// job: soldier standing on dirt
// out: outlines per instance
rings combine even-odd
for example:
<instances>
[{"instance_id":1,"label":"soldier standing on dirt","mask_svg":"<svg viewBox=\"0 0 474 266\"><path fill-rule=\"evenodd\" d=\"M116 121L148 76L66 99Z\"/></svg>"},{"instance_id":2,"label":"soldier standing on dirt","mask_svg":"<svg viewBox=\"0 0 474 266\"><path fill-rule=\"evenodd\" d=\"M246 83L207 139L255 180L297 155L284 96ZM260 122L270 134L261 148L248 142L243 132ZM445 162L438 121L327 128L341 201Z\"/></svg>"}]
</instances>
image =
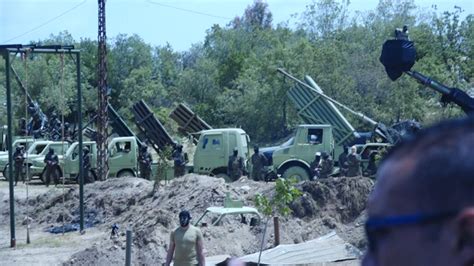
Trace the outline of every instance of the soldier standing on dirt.
<instances>
[{"instance_id":1,"label":"soldier standing on dirt","mask_svg":"<svg viewBox=\"0 0 474 266\"><path fill-rule=\"evenodd\" d=\"M148 180L150 179L151 171L152 157L150 153L149 153L146 145L143 145L140 149L138 160L139 161L140 175L141 178Z\"/></svg>"},{"instance_id":2,"label":"soldier standing on dirt","mask_svg":"<svg viewBox=\"0 0 474 266\"><path fill-rule=\"evenodd\" d=\"M348 146L344 145L343 148L343 152L339 155L338 160L339 167L340 169L340 175L343 176L347 176L348 166L348 159L347 161L348 153Z\"/></svg>"},{"instance_id":3,"label":"soldier standing on dirt","mask_svg":"<svg viewBox=\"0 0 474 266\"><path fill-rule=\"evenodd\" d=\"M327 178L332 174L333 170L333 161L331 156L326 152L322 152L321 154L322 160L320 164L319 177L320 178Z\"/></svg>"},{"instance_id":4,"label":"soldier standing on dirt","mask_svg":"<svg viewBox=\"0 0 474 266\"><path fill-rule=\"evenodd\" d=\"M48 187L52 177L55 184L56 185L58 184L58 180L57 173L56 169L58 164L58 156L54 153L54 149L50 148L46 156L45 155L44 163L46 164L44 173L45 175L46 187Z\"/></svg>"},{"instance_id":5,"label":"soldier standing on dirt","mask_svg":"<svg viewBox=\"0 0 474 266\"><path fill-rule=\"evenodd\" d=\"M267 159L266 158L263 154L259 153L259 148L258 146L254 146L254 153L251 158L252 166L252 171L251 176L253 180L258 181L264 180L264 167L267 163Z\"/></svg>"},{"instance_id":6,"label":"soldier standing on dirt","mask_svg":"<svg viewBox=\"0 0 474 266\"><path fill-rule=\"evenodd\" d=\"M228 176L234 181L238 180L243 174L244 166L243 158L242 157L238 155L238 149L234 147L233 153L234 154L229 157L228 164L228 169L227 167Z\"/></svg>"},{"instance_id":7,"label":"soldier standing on dirt","mask_svg":"<svg viewBox=\"0 0 474 266\"><path fill-rule=\"evenodd\" d=\"M13 155L14 160L15 180L15 187L20 178L23 183L25 182L25 178L23 172L23 166L25 158L25 156L24 147L21 145L17 147Z\"/></svg>"},{"instance_id":8,"label":"soldier standing on dirt","mask_svg":"<svg viewBox=\"0 0 474 266\"><path fill-rule=\"evenodd\" d=\"M170 243L167 255L165 266L169 266L174 257L174 265L179 266L197 265L202 266L206 265L205 262L205 258L203 252L203 237L200 229L190 224L191 216L189 212L184 210L179 213L179 218L180 226L171 233L170 239Z\"/></svg>"},{"instance_id":9,"label":"soldier standing on dirt","mask_svg":"<svg viewBox=\"0 0 474 266\"><path fill-rule=\"evenodd\" d=\"M356 146L352 146L349 154L347 157L348 170L347 175L349 177L359 176L361 175L360 162L361 161L360 154L359 156L356 152L357 150Z\"/></svg>"},{"instance_id":10,"label":"soldier standing on dirt","mask_svg":"<svg viewBox=\"0 0 474 266\"><path fill-rule=\"evenodd\" d=\"M316 151L314 160L310 163L311 176L313 180L317 178L319 176L319 172L318 168L320 167L321 159L321 153Z\"/></svg>"},{"instance_id":11,"label":"soldier standing on dirt","mask_svg":"<svg viewBox=\"0 0 474 266\"><path fill-rule=\"evenodd\" d=\"M182 150L183 146L179 144L178 144L173 152L172 156L174 163L174 177L179 177L184 175L185 173L185 166L187 162L186 157Z\"/></svg>"},{"instance_id":12,"label":"soldier standing on dirt","mask_svg":"<svg viewBox=\"0 0 474 266\"><path fill-rule=\"evenodd\" d=\"M83 170L85 184L86 183L91 183L94 181L94 177L92 176L90 176L91 165L90 158L90 152L88 147L85 147L83 150L83 166L84 172Z\"/></svg>"}]
</instances>

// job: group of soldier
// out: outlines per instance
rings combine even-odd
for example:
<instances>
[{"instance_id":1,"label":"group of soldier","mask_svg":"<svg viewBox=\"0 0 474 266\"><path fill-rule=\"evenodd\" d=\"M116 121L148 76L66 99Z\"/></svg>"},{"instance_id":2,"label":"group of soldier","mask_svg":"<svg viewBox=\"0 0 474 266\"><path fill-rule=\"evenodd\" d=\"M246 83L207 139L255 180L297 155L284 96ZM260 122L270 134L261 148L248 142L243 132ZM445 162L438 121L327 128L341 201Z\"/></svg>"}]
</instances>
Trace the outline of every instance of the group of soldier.
<instances>
[{"instance_id":1,"label":"group of soldier","mask_svg":"<svg viewBox=\"0 0 474 266\"><path fill-rule=\"evenodd\" d=\"M26 118L20 118L19 122L17 136L32 136L36 139L48 139L54 141L58 141L62 139L67 141L71 141L70 125L67 121L63 124L56 113L57 112L52 112L49 118L43 113L36 102L31 102L28 106L28 112L31 117L27 123Z\"/></svg>"},{"instance_id":2,"label":"group of soldier","mask_svg":"<svg viewBox=\"0 0 474 266\"><path fill-rule=\"evenodd\" d=\"M339 171L339 175L343 176L352 177L361 175L361 158L359 154L357 154L357 148L354 146L350 147L344 146L343 151L338 157ZM317 152L315 155L315 159L311 162L310 166L312 173L312 178L315 179L322 178L326 178L333 174L334 170L334 163L332 157L328 153L323 151L324 152Z\"/></svg>"},{"instance_id":3,"label":"group of soldier","mask_svg":"<svg viewBox=\"0 0 474 266\"><path fill-rule=\"evenodd\" d=\"M344 151L340 154L338 159L340 171L339 174L342 176L352 177L361 175L361 158L359 154L357 154L357 148L353 146L349 148L344 146ZM317 152L315 155L315 159L310 163L311 173L311 178L314 179L326 178L334 173L334 163L332 157L326 152ZM267 159L263 154L259 152L259 147L254 145L254 153L251 157L252 168L250 172L250 177L256 181L268 181L266 176L265 167L268 163ZM245 172L244 167L244 158L238 155L238 151L236 148L233 153L229 158L227 170L227 173L231 180L238 180L243 174Z\"/></svg>"}]
</instances>

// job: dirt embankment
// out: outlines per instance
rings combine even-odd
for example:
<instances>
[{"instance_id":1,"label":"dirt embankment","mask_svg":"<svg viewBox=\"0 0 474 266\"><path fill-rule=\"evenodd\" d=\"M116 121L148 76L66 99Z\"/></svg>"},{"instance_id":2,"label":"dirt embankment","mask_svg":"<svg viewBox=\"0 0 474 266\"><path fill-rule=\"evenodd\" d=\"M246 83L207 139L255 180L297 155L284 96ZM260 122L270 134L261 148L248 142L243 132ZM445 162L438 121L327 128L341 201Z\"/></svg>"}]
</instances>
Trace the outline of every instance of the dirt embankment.
<instances>
[{"instance_id":1,"label":"dirt embankment","mask_svg":"<svg viewBox=\"0 0 474 266\"><path fill-rule=\"evenodd\" d=\"M64 261L64 265L112 265L124 263L125 231L128 227L134 232L132 261L136 265L155 265L164 261L171 231L178 226L177 215L181 209L189 209L195 222L208 206L222 206L222 199L227 191L232 198L244 200L245 205L254 206L253 200L256 193L271 194L275 183L254 182L245 178L228 185L221 179L205 176L187 175L153 191L153 182L135 178L112 179L84 186L86 225L104 234L89 243L89 248L82 248L70 258ZM291 206L294 212L291 217L281 218L281 243L297 243L317 237L335 229L344 239L359 247L364 247L363 234L360 224L368 195L374 183L368 178L335 178L324 180L304 182L298 185L305 194ZM207 256L222 254L238 256L258 251L264 223L254 227L241 223L239 219L227 218L218 226L201 227L204 237L205 251ZM65 223L78 223L78 187L72 187L64 190L56 189L29 198L30 216L35 228L47 229L61 224L64 216ZM265 248L273 246L273 226L271 222L268 227ZM113 223L120 225L119 238L112 240L108 237ZM2 228L7 225L8 208L2 203L0 210L3 217ZM26 199L18 199L18 215L24 217Z\"/></svg>"}]
</instances>

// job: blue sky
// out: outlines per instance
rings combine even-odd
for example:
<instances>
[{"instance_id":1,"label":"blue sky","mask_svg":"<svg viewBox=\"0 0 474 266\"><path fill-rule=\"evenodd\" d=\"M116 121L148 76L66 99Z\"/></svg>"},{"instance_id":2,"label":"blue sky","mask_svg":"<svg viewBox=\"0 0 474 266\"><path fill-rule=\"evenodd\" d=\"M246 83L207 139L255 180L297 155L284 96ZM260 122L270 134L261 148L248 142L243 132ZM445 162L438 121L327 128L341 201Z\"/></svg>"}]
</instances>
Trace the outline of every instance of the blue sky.
<instances>
[{"instance_id":1,"label":"blue sky","mask_svg":"<svg viewBox=\"0 0 474 266\"><path fill-rule=\"evenodd\" d=\"M107 27L107 35L109 39L120 33L133 34L138 34L144 41L153 45L164 45L168 42L175 50L182 51L187 50L194 43L202 42L208 29L214 24L226 25L233 17L242 15L246 7L252 4L254 0L108 0L106 9ZM0 0L0 44L9 43L26 43L47 38L51 34L56 34L66 29L77 40L82 37L97 39L97 0ZM302 13L311 0L267 0L275 24L291 20L291 14ZM435 4L439 10L453 10L454 5L460 6L465 10L464 15L474 13L474 0L415 0L415 4L425 10ZM349 7L351 11L360 11L371 10L376 7L378 0L352 0Z\"/></svg>"}]
</instances>

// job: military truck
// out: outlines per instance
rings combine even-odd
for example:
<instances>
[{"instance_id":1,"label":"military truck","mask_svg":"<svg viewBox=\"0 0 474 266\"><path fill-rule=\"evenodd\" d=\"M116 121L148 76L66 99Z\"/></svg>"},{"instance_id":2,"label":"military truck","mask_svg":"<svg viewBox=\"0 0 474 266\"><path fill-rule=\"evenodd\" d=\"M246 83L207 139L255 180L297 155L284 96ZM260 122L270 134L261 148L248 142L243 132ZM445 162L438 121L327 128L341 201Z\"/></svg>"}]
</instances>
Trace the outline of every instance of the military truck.
<instances>
[{"instance_id":1,"label":"military truck","mask_svg":"<svg viewBox=\"0 0 474 266\"><path fill-rule=\"evenodd\" d=\"M275 175L279 175L284 178L295 178L298 180L308 180L311 176L310 164L314 159L316 152L323 152L323 151L331 153L334 151L334 144L333 127L330 125L312 125L304 124L297 127L294 134L286 141L282 144L278 146L262 148L260 150L267 159L270 165L268 174Z\"/></svg>"},{"instance_id":2,"label":"military truck","mask_svg":"<svg viewBox=\"0 0 474 266\"><path fill-rule=\"evenodd\" d=\"M18 138L12 143L13 151L13 153L16 149L16 147L20 146L20 145L25 147L25 148L27 151L31 143L33 143L35 140L32 138ZM0 158L3 156L8 156L8 152L7 150L5 151L0 151Z\"/></svg>"},{"instance_id":3,"label":"military truck","mask_svg":"<svg viewBox=\"0 0 474 266\"><path fill-rule=\"evenodd\" d=\"M51 147L54 150L56 155L63 154L69 146L68 142L39 141L36 141L31 143L25 154L24 168L31 166L33 161L38 158L44 158L48 152ZM8 161L8 154L0 157L0 165L3 169L2 175L9 181L8 170L9 166ZM30 179L34 176L28 171L28 175Z\"/></svg>"},{"instance_id":4,"label":"military truck","mask_svg":"<svg viewBox=\"0 0 474 266\"><path fill-rule=\"evenodd\" d=\"M223 129L216 129L204 130L200 132L200 136L196 148L193 159L193 165L188 165L188 170L195 173L221 177L227 181L231 181L227 174L227 168L229 156L232 155L234 148L237 148L239 155L246 159L249 157L249 149L248 145L249 141L249 137L244 130L237 128L225 128Z\"/></svg>"},{"instance_id":5,"label":"military truck","mask_svg":"<svg viewBox=\"0 0 474 266\"><path fill-rule=\"evenodd\" d=\"M135 137L117 137L109 140L108 150L109 156L108 160L109 170L109 176L119 177L132 176L137 176L137 167L138 145ZM72 143L65 153L65 156L58 156L59 162L57 171L58 176L62 176L67 180L76 181L79 171L79 142ZM93 141L83 141L83 146L89 149L91 157L91 165L90 180L86 180L86 182L95 182L98 178L96 174L97 160L97 144ZM45 165L43 161L44 157L37 157L32 163L30 170L32 174L37 175L44 181L44 169Z\"/></svg>"}]
</instances>

